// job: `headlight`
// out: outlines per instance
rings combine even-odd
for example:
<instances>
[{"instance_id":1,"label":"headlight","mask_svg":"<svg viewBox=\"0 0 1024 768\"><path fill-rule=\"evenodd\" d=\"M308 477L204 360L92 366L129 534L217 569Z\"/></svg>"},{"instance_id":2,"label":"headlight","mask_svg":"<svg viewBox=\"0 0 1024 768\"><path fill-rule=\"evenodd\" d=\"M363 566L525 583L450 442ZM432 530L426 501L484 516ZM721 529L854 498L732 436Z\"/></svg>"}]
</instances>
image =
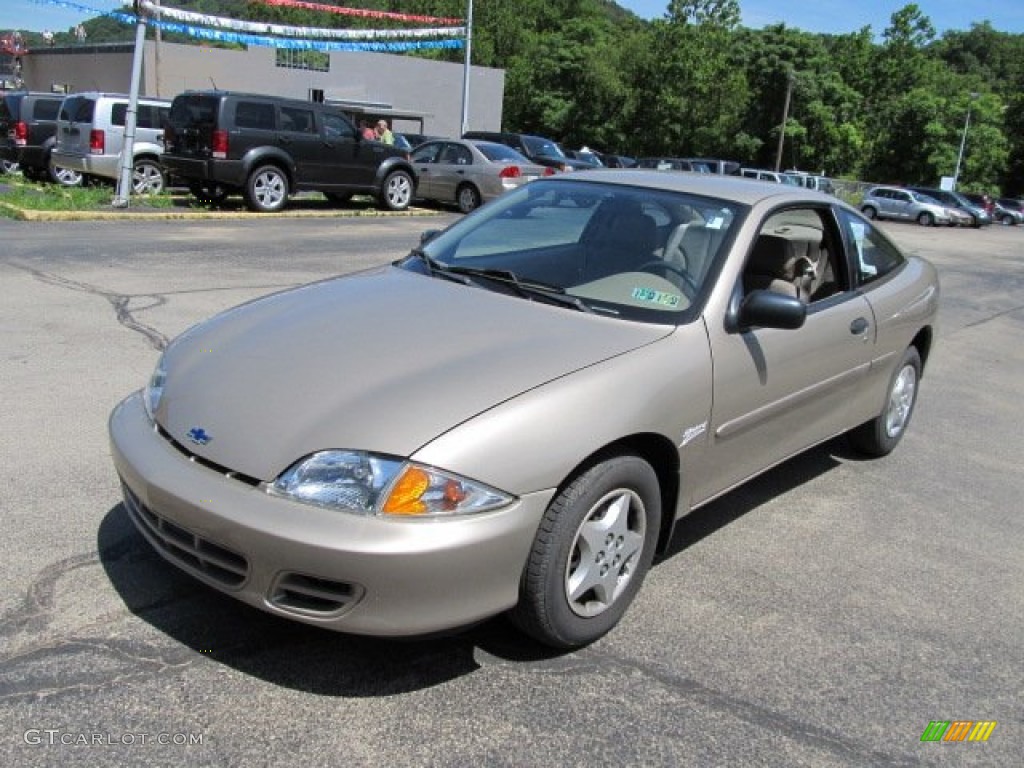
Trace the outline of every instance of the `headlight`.
<instances>
[{"instance_id":1,"label":"headlight","mask_svg":"<svg viewBox=\"0 0 1024 768\"><path fill-rule=\"evenodd\" d=\"M315 453L298 462L280 475L268 489L272 493L315 505L367 515L416 517L460 515L491 510L509 504L514 497L455 475L414 463L359 451L334 450Z\"/></svg>"},{"instance_id":2,"label":"headlight","mask_svg":"<svg viewBox=\"0 0 1024 768\"><path fill-rule=\"evenodd\" d=\"M155 414L160 402L164 389L166 378L166 371L162 355L156 366L144 391L144 405L150 420L155 420Z\"/></svg>"}]
</instances>

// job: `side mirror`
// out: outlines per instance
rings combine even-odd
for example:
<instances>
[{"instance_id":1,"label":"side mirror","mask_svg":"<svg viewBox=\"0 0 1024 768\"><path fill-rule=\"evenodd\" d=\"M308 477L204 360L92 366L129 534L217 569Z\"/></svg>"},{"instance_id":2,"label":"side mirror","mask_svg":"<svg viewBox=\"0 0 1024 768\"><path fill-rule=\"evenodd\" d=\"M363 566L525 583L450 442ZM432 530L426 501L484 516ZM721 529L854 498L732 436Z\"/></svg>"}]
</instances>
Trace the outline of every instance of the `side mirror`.
<instances>
[{"instance_id":1,"label":"side mirror","mask_svg":"<svg viewBox=\"0 0 1024 768\"><path fill-rule=\"evenodd\" d=\"M754 290L744 297L739 308L737 322L740 329L759 327L783 329L796 329L803 326L806 316L807 308L805 303L798 298L767 290Z\"/></svg>"},{"instance_id":2,"label":"side mirror","mask_svg":"<svg viewBox=\"0 0 1024 768\"><path fill-rule=\"evenodd\" d=\"M426 244L435 238L440 234L442 230L436 229L430 229L421 233L420 238L420 244L421 246Z\"/></svg>"}]
</instances>

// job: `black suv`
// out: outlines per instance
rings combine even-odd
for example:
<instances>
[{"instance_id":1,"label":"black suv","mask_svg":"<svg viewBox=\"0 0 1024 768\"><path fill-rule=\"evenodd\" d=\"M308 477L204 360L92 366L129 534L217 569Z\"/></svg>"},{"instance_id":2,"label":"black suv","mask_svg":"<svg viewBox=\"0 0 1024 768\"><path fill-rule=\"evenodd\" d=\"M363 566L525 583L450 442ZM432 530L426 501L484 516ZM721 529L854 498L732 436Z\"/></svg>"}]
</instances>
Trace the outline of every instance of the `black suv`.
<instances>
[{"instance_id":1,"label":"black suv","mask_svg":"<svg viewBox=\"0 0 1024 768\"><path fill-rule=\"evenodd\" d=\"M531 162L564 171L594 169L593 163L568 157L555 141L539 136L519 133L478 131L470 131L463 134L462 139L483 140L504 144L513 148L528 158Z\"/></svg>"},{"instance_id":2,"label":"black suv","mask_svg":"<svg viewBox=\"0 0 1024 768\"><path fill-rule=\"evenodd\" d=\"M55 143L56 121L64 95L45 92L14 91L3 93L0 103L0 159L18 165L26 178L37 181L47 180L70 186L82 183L82 174L71 170L51 166L50 159Z\"/></svg>"},{"instance_id":3,"label":"black suv","mask_svg":"<svg viewBox=\"0 0 1024 768\"><path fill-rule=\"evenodd\" d=\"M168 172L183 181L197 198L214 203L233 193L243 193L248 207L257 212L281 211L291 193L305 190L320 191L333 201L343 202L356 193L372 194L386 210L405 210L415 194L416 174L404 150L362 137L350 120L338 109L326 104L271 96L222 91L185 91L174 98L164 133L165 149L160 161Z\"/></svg>"}]
</instances>

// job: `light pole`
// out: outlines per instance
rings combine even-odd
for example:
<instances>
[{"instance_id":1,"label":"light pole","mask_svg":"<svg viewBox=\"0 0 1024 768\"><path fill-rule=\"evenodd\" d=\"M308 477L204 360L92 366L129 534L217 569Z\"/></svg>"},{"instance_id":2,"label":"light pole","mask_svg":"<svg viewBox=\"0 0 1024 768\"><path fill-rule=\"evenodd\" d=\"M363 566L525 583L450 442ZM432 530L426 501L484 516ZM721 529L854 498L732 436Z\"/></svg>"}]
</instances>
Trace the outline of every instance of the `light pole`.
<instances>
[{"instance_id":1,"label":"light pole","mask_svg":"<svg viewBox=\"0 0 1024 768\"><path fill-rule=\"evenodd\" d=\"M779 172L781 167L786 128L795 76L793 69L788 69L787 74L787 88L785 98L782 120L780 129L774 168L775 172Z\"/></svg>"},{"instance_id":2,"label":"light pole","mask_svg":"<svg viewBox=\"0 0 1024 768\"><path fill-rule=\"evenodd\" d=\"M460 137L468 130L469 114L469 98L471 67L472 30L473 20L473 0L468 0L466 22L464 62L462 102L461 127Z\"/></svg>"},{"instance_id":3,"label":"light pole","mask_svg":"<svg viewBox=\"0 0 1024 768\"><path fill-rule=\"evenodd\" d=\"M956 164L953 180L953 192L957 188L962 162L965 150L971 115L971 108L974 100L978 97L978 93L972 91L969 101Z\"/></svg>"}]
</instances>

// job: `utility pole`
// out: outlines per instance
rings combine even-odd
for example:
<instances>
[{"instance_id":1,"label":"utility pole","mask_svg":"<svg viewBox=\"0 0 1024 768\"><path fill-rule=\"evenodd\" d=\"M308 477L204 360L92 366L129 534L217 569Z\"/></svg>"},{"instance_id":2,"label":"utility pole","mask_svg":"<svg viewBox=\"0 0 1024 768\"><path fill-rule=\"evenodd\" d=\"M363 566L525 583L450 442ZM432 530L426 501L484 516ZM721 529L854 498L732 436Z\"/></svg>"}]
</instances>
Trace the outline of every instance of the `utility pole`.
<instances>
[{"instance_id":1,"label":"utility pole","mask_svg":"<svg viewBox=\"0 0 1024 768\"><path fill-rule=\"evenodd\" d=\"M132 187L134 142L137 124L138 94L140 87L141 73L145 43L146 21L145 13L139 0L135 0L134 9L137 19L137 26L134 52L133 56L129 102L125 118L124 139L120 161L120 169L116 194L111 204L116 208L127 208Z\"/></svg>"},{"instance_id":2,"label":"utility pole","mask_svg":"<svg viewBox=\"0 0 1024 768\"><path fill-rule=\"evenodd\" d=\"M779 172L781 168L786 126L788 119L789 110L791 98L795 77L794 72L790 68L787 73L787 88L785 97L782 121L780 128L779 137L774 168L774 172Z\"/></svg>"},{"instance_id":3,"label":"utility pole","mask_svg":"<svg viewBox=\"0 0 1024 768\"><path fill-rule=\"evenodd\" d=\"M468 130L469 108L469 96L471 65L472 28L473 20L473 4L472 0L468 0L468 5L466 21L464 70L463 82L462 105L461 128L460 137Z\"/></svg>"}]
</instances>

